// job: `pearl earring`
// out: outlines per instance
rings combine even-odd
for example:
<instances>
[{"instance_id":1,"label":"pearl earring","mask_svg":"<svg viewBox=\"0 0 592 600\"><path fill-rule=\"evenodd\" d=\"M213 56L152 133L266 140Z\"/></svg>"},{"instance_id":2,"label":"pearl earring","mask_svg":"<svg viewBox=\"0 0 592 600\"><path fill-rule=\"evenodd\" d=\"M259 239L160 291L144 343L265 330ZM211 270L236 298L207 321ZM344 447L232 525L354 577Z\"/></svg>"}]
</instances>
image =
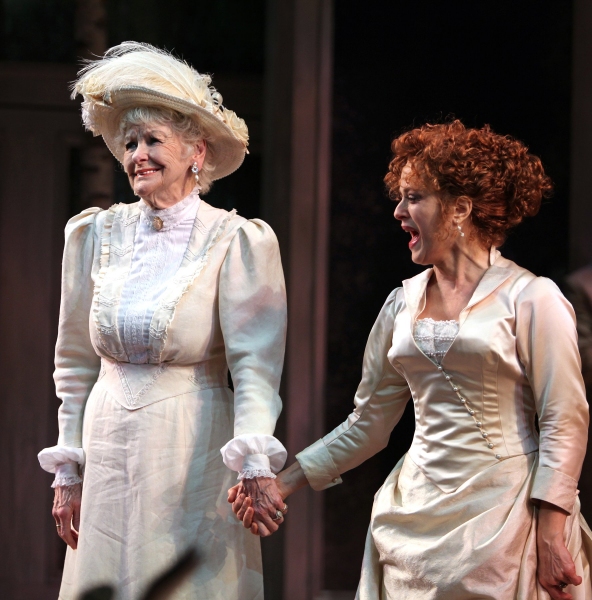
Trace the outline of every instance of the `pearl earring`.
<instances>
[{"instance_id":1,"label":"pearl earring","mask_svg":"<svg viewBox=\"0 0 592 600\"><path fill-rule=\"evenodd\" d=\"M191 166L191 170L194 174L196 183L198 193L199 192L201 191L201 187L199 185L199 168L196 162L194 162L192 168Z\"/></svg>"},{"instance_id":2,"label":"pearl earring","mask_svg":"<svg viewBox=\"0 0 592 600\"><path fill-rule=\"evenodd\" d=\"M457 225L457 228L460 233L461 238L462 237L465 237L465 235L463 231L462 232L462 227L459 225Z\"/></svg>"}]
</instances>

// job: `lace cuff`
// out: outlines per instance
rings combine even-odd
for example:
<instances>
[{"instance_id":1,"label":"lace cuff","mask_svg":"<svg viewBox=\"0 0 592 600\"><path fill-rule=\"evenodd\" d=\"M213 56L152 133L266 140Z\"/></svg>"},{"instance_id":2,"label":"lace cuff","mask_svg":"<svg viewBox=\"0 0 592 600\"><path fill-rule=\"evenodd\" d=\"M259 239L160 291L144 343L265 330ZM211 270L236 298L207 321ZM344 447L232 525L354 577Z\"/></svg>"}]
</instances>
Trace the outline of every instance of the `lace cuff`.
<instances>
[{"instance_id":1,"label":"lace cuff","mask_svg":"<svg viewBox=\"0 0 592 600\"><path fill-rule=\"evenodd\" d=\"M58 486L70 486L82 483L82 479L79 475L78 469L79 468L77 463L70 462L62 464L56 465L55 470L56 477L51 487L54 488Z\"/></svg>"},{"instance_id":2,"label":"lace cuff","mask_svg":"<svg viewBox=\"0 0 592 600\"><path fill-rule=\"evenodd\" d=\"M257 477L263 477L276 478L276 475L270 470L270 461L268 456L264 454L252 454L244 457L243 465L241 471L238 476L238 479L251 479Z\"/></svg>"},{"instance_id":3,"label":"lace cuff","mask_svg":"<svg viewBox=\"0 0 592 600\"><path fill-rule=\"evenodd\" d=\"M84 465L85 459L84 451L80 448L57 445L53 447L43 449L38 455L38 459L41 467L45 470L51 473L56 473L56 466L70 463L76 463L80 465Z\"/></svg>"},{"instance_id":4,"label":"lace cuff","mask_svg":"<svg viewBox=\"0 0 592 600\"><path fill-rule=\"evenodd\" d=\"M222 447L221 452L224 464L230 469L240 473L248 469L262 469L272 474L270 475L252 475L246 479L256 476L270 476L278 472L283 468L287 457L287 452L283 445L273 436L260 434L242 434L235 437Z\"/></svg>"}]
</instances>

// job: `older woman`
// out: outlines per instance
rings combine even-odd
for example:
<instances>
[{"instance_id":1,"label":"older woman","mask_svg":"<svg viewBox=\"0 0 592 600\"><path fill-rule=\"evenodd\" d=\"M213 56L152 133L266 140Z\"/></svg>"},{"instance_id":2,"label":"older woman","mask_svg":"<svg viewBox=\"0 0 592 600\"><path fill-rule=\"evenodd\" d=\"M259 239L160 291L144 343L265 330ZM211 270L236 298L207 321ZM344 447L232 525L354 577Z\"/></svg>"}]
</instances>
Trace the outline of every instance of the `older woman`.
<instances>
[{"instance_id":1,"label":"older woman","mask_svg":"<svg viewBox=\"0 0 592 600\"><path fill-rule=\"evenodd\" d=\"M577 486L587 441L588 411L580 369L573 311L553 282L533 274L504 258L497 251L510 228L535 213L552 186L538 159L516 140L494 134L489 128L467 129L457 120L449 124L424 126L406 133L393 142L394 157L385 180L391 197L397 201L395 217L409 234L411 258L417 264L434 265L391 292L371 332L365 352L362 380L356 394L354 411L344 423L298 455L297 462L277 477L279 491L283 498L307 483L319 491L341 482L340 475L384 448L411 395L415 407L416 427L413 444L376 494L357 597L361 600L493 599L497 600L592 599L590 575L592 536L580 513ZM236 487L229 492L235 511L255 533L268 534L258 513L267 507L253 504L246 490Z\"/></svg>"},{"instance_id":2,"label":"older woman","mask_svg":"<svg viewBox=\"0 0 592 600\"><path fill-rule=\"evenodd\" d=\"M87 209L67 224L55 377L60 400L58 445L40 452L41 466L56 474L54 514L58 533L69 545L59 598L78 598L81 590L102 583L116 583L120 599L137 598L143 587L194 543L202 550L203 565L181 591L178 598L263 599L259 544L235 520L223 496L238 472L252 495L265 488L285 462L285 449L272 435L282 405L278 393L284 351L286 318L285 291L277 239L267 224L208 206L201 198L215 180L234 172L244 159L248 137L245 123L221 104L222 98L205 77L171 55L146 45L125 42L83 69L73 91L83 95L83 119L88 129L101 136L123 167L139 202L116 205L107 210ZM279 496L271 515L285 507ZM232 376L234 395L228 386L228 368Z\"/></svg>"}]
</instances>

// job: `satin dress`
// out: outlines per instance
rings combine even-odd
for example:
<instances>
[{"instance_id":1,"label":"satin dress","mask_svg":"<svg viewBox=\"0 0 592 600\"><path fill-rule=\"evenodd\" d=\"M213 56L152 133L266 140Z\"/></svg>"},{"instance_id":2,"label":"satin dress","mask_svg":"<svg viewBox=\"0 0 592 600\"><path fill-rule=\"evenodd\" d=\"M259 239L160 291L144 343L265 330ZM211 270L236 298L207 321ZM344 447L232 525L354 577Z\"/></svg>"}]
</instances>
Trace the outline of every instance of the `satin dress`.
<instances>
[{"instance_id":1,"label":"satin dress","mask_svg":"<svg viewBox=\"0 0 592 600\"><path fill-rule=\"evenodd\" d=\"M237 474L225 466L220 448L235 438L270 440L282 405L278 393L282 368L286 327L285 288L277 240L271 228L260 220L247 221L233 212L216 209L201 201L180 263L161 290L148 290L144 296L154 302L146 327L120 327L119 311L125 311L121 298L126 279L135 273L132 259L142 212L140 204L116 205L105 211L91 208L69 221L66 232L59 331L56 349L56 388L60 399L58 448L82 452L85 458L79 545L76 551L68 547L59 599L76 600L85 589L104 584L116 586L118 600L137 600L154 578L170 566L190 546L197 546L201 565L173 596L174 600L263 600L263 579L259 541L236 520L226 499L228 488L236 483ZM233 376L234 392L229 389L228 370Z\"/></svg>"},{"instance_id":2,"label":"satin dress","mask_svg":"<svg viewBox=\"0 0 592 600\"><path fill-rule=\"evenodd\" d=\"M365 353L362 379L355 396L355 409L343 424L296 456L313 488L319 490L341 483L341 475L385 447L410 397L414 403L416 427L412 444L375 496L357 595L358 600L545 600L549 598L536 579L537 556L536 541L537 504L541 499L567 510L566 543L584 583L567 588L576 600L592 600L590 561L592 554L592 535L580 513L577 486L587 442L588 410L581 374L573 310L553 282L524 270L492 249L489 267L459 319L457 334L438 362L424 353L414 338L417 319L425 307L425 290L432 272L431 268L405 282L389 296L370 334Z\"/></svg>"}]
</instances>

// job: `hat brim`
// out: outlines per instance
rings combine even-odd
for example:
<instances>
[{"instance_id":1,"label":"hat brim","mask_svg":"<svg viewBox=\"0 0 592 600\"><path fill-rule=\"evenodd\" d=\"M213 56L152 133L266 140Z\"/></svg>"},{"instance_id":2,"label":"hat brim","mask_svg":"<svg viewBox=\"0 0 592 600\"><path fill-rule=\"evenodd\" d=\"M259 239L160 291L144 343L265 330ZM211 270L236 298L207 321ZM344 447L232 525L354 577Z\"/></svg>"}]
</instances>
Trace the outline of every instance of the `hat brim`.
<instances>
[{"instance_id":1,"label":"hat brim","mask_svg":"<svg viewBox=\"0 0 592 600\"><path fill-rule=\"evenodd\" d=\"M102 136L108 148L119 162L123 163L125 148L123 143L118 141L120 137L120 122L124 112L132 108L143 106L163 107L172 109L197 120L208 133L210 151L214 153L213 170L211 174L213 180L221 179L237 170L243 163L246 151L245 144L235 137L230 128L211 112L191 102L166 94L142 87L125 87L111 93L110 98L99 105L95 105L94 110L99 122L99 132Z\"/></svg>"}]
</instances>

